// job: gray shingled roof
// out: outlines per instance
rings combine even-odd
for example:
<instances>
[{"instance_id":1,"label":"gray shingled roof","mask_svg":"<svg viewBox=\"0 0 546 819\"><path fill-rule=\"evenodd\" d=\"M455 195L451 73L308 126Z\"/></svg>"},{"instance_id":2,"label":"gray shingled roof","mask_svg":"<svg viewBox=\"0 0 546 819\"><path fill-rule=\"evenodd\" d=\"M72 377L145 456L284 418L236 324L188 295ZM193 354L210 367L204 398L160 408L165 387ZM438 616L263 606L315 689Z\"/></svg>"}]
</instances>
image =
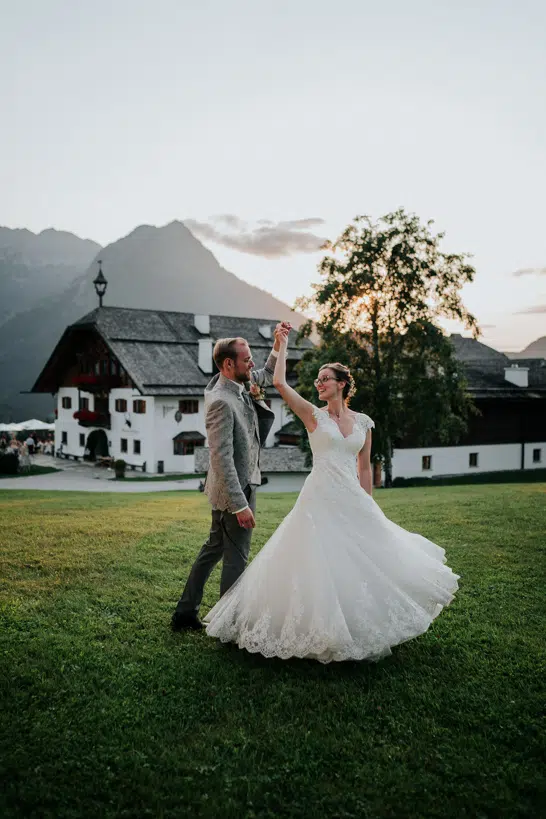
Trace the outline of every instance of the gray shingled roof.
<instances>
[{"instance_id":1,"label":"gray shingled roof","mask_svg":"<svg viewBox=\"0 0 546 819\"><path fill-rule=\"evenodd\" d=\"M198 365L198 341L205 337L194 327L194 314L162 311L109 307L102 307L94 310L76 322L72 328L95 327L138 387L143 393L153 395L201 395L211 376L202 372ZM220 338L241 336L248 340L256 367L263 367L274 342L273 333L275 323L272 319L246 318L210 315L210 337L215 341ZM292 332L289 344L289 359L300 360L304 350L313 347L312 342L306 339L296 348L295 343L296 333ZM262 326L271 327L271 338L265 338L259 333Z\"/></svg>"},{"instance_id":2,"label":"gray shingled roof","mask_svg":"<svg viewBox=\"0 0 546 819\"><path fill-rule=\"evenodd\" d=\"M90 312L68 328L38 379L33 390L40 391L40 383L45 371L54 374L60 360L57 353L74 342L73 334L84 328L96 329L105 341L142 393L152 395L200 396L212 375L201 372L198 363L198 341L204 337L194 326L194 314L164 311L109 307L101 307ZM469 388L474 397L517 397L523 395L542 398L546 393L546 360L537 358L518 360L517 365L529 367L529 387L523 389L505 380L505 368L516 363L506 355L472 338L453 333L450 337L456 357L464 366ZM269 326L273 332L275 322L269 319L223 316L210 316L210 336L214 341L225 337L242 336L248 340L257 368L263 367L274 340L264 338L260 332L260 327ZM305 350L314 347L308 338L295 347L296 332L292 332L289 344L289 359L298 361ZM266 393L272 397L277 392L270 387Z\"/></svg>"},{"instance_id":3,"label":"gray shingled roof","mask_svg":"<svg viewBox=\"0 0 546 819\"><path fill-rule=\"evenodd\" d=\"M515 361L504 354L472 338L462 336L458 334L451 334L450 340L454 348L456 357L463 366L469 389L474 397L515 397L523 395L530 397L541 397L542 393L546 388L546 360L540 359L519 360ZM522 367L526 366L529 370L528 377L529 385L526 389L513 384L505 379L505 368L515 365Z\"/></svg>"},{"instance_id":4,"label":"gray shingled roof","mask_svg":"<svg viewBox=\"0 0 546 819\"><path fill-rule=\"evenodd\" d=\"M451 334L449 338L451 343L454 348L456 358L467 365L473 362L484 364L495 364L498 366L510 366L511 360L504 354L470 337L464 337L459 334Z\"/></svg>"}]
</instances>

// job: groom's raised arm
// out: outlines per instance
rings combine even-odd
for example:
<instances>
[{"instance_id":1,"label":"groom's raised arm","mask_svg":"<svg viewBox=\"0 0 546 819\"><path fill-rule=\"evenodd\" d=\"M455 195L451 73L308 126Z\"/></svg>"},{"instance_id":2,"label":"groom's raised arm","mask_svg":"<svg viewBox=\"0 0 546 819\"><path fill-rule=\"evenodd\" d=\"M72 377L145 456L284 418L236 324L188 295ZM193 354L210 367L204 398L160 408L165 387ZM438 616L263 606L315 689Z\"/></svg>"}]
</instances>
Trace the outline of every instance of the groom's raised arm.
<instances>
[{"instance_id":1,"label":"groom's raised arm","mask_svg":"<svg viewBox=\"0 0 546 819\"><path fill-rule=\"evenodd\" d=\"M277 324L275 330L275 342L272 350L263 368L253 370L251 376L252 381L262 387L272 386L274 375L278 354L280 349L280 344L278 334L278 330L286 323L282 322Z\"/></svg>"},{"instance_id":2,"label":"groom's raised arm","mask_svg":"<svg viewBox=\"0 0 546 819\"><path fill-rule=\"evenodd\" d=\"M276 350L272 350L263 368L252 370L251 377L251 381L262 387L272 386L277 356Z\"/></svg>"}]
</instances>

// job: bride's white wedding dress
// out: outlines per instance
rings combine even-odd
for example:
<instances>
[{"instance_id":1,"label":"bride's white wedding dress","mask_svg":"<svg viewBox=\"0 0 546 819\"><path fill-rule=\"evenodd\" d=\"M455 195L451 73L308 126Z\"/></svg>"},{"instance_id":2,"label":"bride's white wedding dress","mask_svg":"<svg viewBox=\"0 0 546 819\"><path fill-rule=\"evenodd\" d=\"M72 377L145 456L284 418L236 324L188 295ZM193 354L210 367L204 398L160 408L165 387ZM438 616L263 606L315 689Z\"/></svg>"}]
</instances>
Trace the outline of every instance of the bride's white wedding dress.
<instances>
[{"instance_id":1,"label":"bride's white wedding dress","mask_svg":"<svg viewBox=\"0 0 546 819\"><path fill-rule=\"evenodd\" d=\"M459 576L445 565L445 550L418 534L410 533L388 519L370 496L359 485L355 459L373 422L367 415L356 414L353 430L346 438L325 410L315 409L318 426L309 436L314 462L295 505L240 578L205 617L207 634L269 657L307 657L324 663L353 659L377 660L391 653L391 647L422 634L454 596Z\"/></svg>"}]
</instances>

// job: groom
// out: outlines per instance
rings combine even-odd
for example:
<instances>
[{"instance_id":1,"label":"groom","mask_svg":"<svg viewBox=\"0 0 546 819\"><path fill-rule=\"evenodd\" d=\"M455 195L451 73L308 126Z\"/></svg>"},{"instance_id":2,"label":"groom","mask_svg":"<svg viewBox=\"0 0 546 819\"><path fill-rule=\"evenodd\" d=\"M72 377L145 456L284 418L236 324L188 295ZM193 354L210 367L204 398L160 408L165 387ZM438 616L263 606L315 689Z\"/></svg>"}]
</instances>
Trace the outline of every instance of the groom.
<instances>
[{"instance_id":1,"label":"groom","mask_svg":"<svg viewBox=\"0 0 546 819\"><path fill-rule=\"evenodd\" d=\"M255 370L249 345L244 338L221 339L215 345L213 357L219 372L209 383L205 390L206 427L210 454L210 463L204 491L212 504L212 522L209 536L195 560L182 595L173 614L171 624L174 631L203 628L203 624L198 617L204 586L216 564L223 558L220 592L221 596L229 589L246 568L255 520L256 489L261 483L259 464L260 447L264 445L274 419L274 414L261 399L261 388L272 385L275 365L281 339L290 332L290 323L278 323L275 329L275 344L262 370Z\"/></svg>"}]
</instances>

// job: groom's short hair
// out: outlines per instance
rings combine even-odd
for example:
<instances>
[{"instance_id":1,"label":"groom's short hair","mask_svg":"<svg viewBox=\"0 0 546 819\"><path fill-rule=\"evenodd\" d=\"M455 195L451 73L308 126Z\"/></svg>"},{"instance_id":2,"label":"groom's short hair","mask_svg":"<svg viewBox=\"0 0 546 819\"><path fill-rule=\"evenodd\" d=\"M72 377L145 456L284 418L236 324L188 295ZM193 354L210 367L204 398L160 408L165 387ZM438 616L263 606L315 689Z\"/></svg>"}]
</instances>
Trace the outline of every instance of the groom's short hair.
<instances>
[{"instance_id":1,"label":"groom's short hair","mask_svg":"<svg viewBox=\"0 0 546 819\"><path fill-rule=\"evenodd\" d=\"M219 370L221 370L225 360L229 358L235 361L237 357L237 351L236 347L237 343L247 343L246 339L239 337L232 338L219 339L214 346L213 355L214 362Z\"/></svg>"}]
</instances>

